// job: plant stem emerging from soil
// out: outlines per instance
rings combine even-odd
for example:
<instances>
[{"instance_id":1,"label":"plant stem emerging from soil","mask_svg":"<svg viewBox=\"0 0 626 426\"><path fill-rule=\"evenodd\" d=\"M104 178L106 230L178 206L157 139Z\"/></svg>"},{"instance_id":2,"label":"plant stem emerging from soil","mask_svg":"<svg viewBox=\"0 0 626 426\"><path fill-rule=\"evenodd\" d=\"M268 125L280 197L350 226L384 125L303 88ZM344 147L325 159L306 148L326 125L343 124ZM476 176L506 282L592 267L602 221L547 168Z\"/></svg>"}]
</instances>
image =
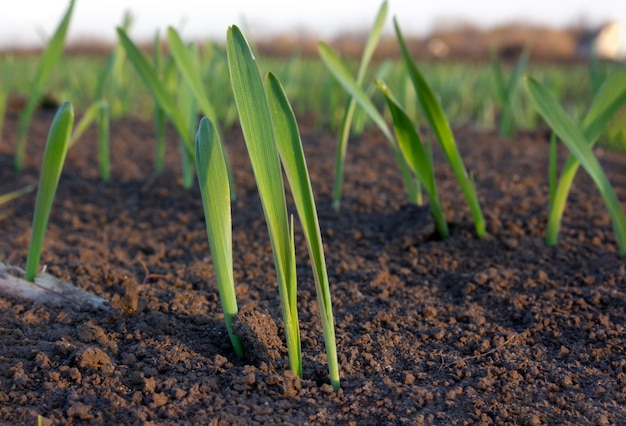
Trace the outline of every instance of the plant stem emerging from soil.
<instances>
[{"instance_id":1,"label":"plant stem emerging from soil","mask_svg":"<svg viewBox=\"0 0 626 426\"><path fill-rule=\"evenodd\" d=\"M36 201L25 273L26 281L34 282L36 276L46 229L59 180L68 148L74 120L74 113L71 103L65 101L57 112L51 125L45 149L42 167Z\"/></svg>"}]
</instances>

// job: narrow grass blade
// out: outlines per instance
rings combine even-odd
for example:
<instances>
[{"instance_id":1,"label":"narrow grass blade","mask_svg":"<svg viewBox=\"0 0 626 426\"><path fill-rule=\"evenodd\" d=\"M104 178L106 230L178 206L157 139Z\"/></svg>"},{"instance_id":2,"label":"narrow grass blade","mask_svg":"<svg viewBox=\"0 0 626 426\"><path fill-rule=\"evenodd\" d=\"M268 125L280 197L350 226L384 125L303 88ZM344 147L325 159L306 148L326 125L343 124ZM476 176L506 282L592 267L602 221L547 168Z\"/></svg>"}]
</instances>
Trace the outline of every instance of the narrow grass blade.
<instances>
[{"instance_id":1,"label":"narrow grass blade","mask_svg":"<svg viewBox=\"0 0 626 426\"><path fill-rule=\"evenodd\" d=\"M611 219L621 255L626 254L626 215L607 177L587 141L582 130L570 119L550 93L534 79L527 77L525 82L527 91L533 104L547 123L565 144L571 152L585 169L598 188L604 200Z\"/></svg>"},{"instance_id":2,"label":"narrow grass blade","mask_svg":"<svg viewBox=\"0 0 626 426\"><path fill-rule=\"evenodd\" d=\"M417 198L415 184L412 179L409 169L383 117L379 112L360 86L359 86L347 67L336 52L326 44L321 41L318 45L318 50L322 59L327 67L336 79L352 97L361 106L383 133L391 145L394 155L399 166L405 184L407 188L408 195L410 202L415 202Z\"/></svg>"},{"instance_id":3,"label":"narrow grass blade","mask_svg":"<svg viewBox=\"0 0 626 426\"><path fill-rule=\"evenodd\" d=\"M11 192L6 194L0 195L0 205L1 205L21 196L31 192L35 189L35 186L31 185L27 185L27 186Z\"/></svg>"},{"instance_id":4,"label":"narrow grass blade","mask_svg":"<svg viewBox=\"0 0 626 426\"><path fill-rule=\"evenodd\" d=\"M381 37L388 12L388 1L386 0L382 2L382 3L377 13L375 20L367 38L358 72L357 73L357 83L362 84L368 69L369 64L372 58Z\"/></svg>"},{"instance_id":5,"label":"narrow grass blade","mask_svg":"<svg viewBox=\"0 0 626 426\"><path fill-rule=\"evenodd\" d=\"M127 79L126 76L126 71L125 67L127 55L124 47L118 44L115 48L114 53L116 58L113 63L112 72L112 76L114 81L120 83ZM134 22L134 17L131 11L127 9L124 13L122 18L122 22L120 28L127 34L128 34Z\"/></svg>"},{"instance_id":6,"label":"narrow grass blade","mask_svg":"<svg viewBox=\"0 0 626 426\"><path fill-rule=\"evenodd\" d=\"M501 64L499 60L497 50L492 45L490 48L490 62L493 75L493 81L495 85L495 91L498 103L501 107L506 103L507 93L507 86Z\"/></svg>"},{"instance_id":7,"label":"narrow grass blade","mask_svg":"<svg viewBox=\"0 0 626 426\"><path fill-rule=\"evenodd\" d=\"M179 135L188 154L193 158L194 150L192 136L193 133L190 133L187 120L179 111L172 96L167 91L164 82L161 81L155 68L150 62L143 52L141 52L126 34L122 28L118 28L117 30L120 43L124 48L128 58L135 68L145 85L166 113L175 127Z\"/></svg>"},{"instance_id":8,"label":"narrow grass blade","mask_svg":"<svg viewBox=\"0 0 626 426\"><path fill-rule=\"evenodd\" d=\"M552 211L556 194L558 174L557 166L558 160L557 140L555 132L551 132L550 141L549 168L549 193L550 211Z\"/></svg>"},{"instance_id":9,"label":"narrow grass blade","mask_svg":"<svg viewBox=\"0 0 626 426\"><path fill-rule=\"evenodd\" d=\"M159 103L155 101L153 117L154 116L156 146L155 159L155 171L158 175L163 171L165 158L166 146L166 138L167 120L165 112L158 104Z\"/></svg>"},{"instance_id":10,"label":"narrow grass blade","mask_svg":"<svg viewBox=\"0 0 626 426\"><path fill-rule=\"evenodd\" d=\"M0 195L0 206L24 195L35 190L35 185L28 185L23 188L18 189L14 191L9 192L8 194L4 194ZM6 219L8 215L4 213L0 213L0 221Z\"/></svg>"},{"instance_id":11,"label":"narrow grass blade","mask_svg":"<svg viewBox=\"0 0 626 426\"><path fill-rule=\"evenodd\" d=\"M61 105L54 118L49 133L44 154L34 213L31 237L29 247L25 272L25 277L27 281L33 282L37 274L38 267L49 217L63 166L68 147L74 119L74 113L71 103L66 102Z\"/></svg>"},{"instance_id":12,"label":"narrow grass blade","mask_svg":"<svg viewBox=\"0 0 626 426\"><path fill-rule=\"evenodd\" d=\"M41 58L38 70L32 83L27 103L19 116L18 129L18 138L16 146L15 161L15 168L19 171L22 169L28 131L32 117L36 108L45 85L54 67L58 61L62 53L75 2L74 0L70 0L69 6L54 34L49 41Z\"/></svg>"},{"instance_id":13,"label":"narrow grass blade","mask_svg":"<svg viewBox=\"0 0 626 426\"><path fill-rule=\"evenodd\" d=\"M291 189L298 214L303 227L312 266L328 361L331 383L335 389L339 389L340 384L331 296L321 234L315 202L297 123L292 109L281 84L274 74L269 73L265 81L265 85L274 126L279 154Z\"/></svg>"},{"instance_id":14,"label":"narrow grass blade","mask_svg":"<svg viewBox=\"0 0 626 426\"><path fill-rule=\"evenodd\" d=\"M183 42L175 28L169 27L167 33L168 44L174 59L181 74L185 80L186 84L190 85L197 99L199 108L203 114L207 116L213 123L216 123L217 116L211 102L210 102L199 74L198 65L192 58L187 47Z\"/></svg>"},{"instance_id":15,"label":"narrow grass blade","mask_svg":"<svg viewBox=\"0 0 626 426\"><path fill-rule=\"evenodd\" d=\"M296 311L289 302L295 298L295 287L290 281L294 278L290 272L291 268L290 241L283 181L270 110L261 77L250 47L238 27L230 26L227 33L227 54L232 88L240 118L241 126L252 165L267 224L273 251L289 356L290 367L296 375L301 376L302 372L300 340L298 318L292 314Z\"/></svg>"},{"instance_id":16,"label":"narrow grass blade","mask_svg":"<svg viewBox=\"0 0 626 426\"><path fill-rule=\"evenodd\" d=\"M0 141L1 143L5 116L7 103L8 99L8 93L4 88L0 87Z\"/></svg>"},{"instance_id":17,"label":"narrow grass blade","mask_svg":"<svg viewBox=\"0 0 626 426\"><path fill-rule=\"evenodd\" d=\"M109 108L108 101L101 100L94 103L86 110L73 131L70 139L68 149L72 148L92 123L96 121L98 133L98 147L100 171L101 177L104 181L108 181L110 177L109 150Z\"/></svg>"},{"instance_id":18,"label":"narrow grass blade","mask_svg":"<svg viewBox=\"0 0 626 426\"><path fill-rule=\"evenodd\" d=\"M290 215L290 219L288 232L289 238L289 249L287 254L288 258L288 273L287 286L289 301L290 316L298 325L296 337L296 347L300 350L301 345L299 327L297 301L297 272L296 265L295 242L295 231L293 215ZM300 355L299 364L296 370L292 370L298 377L302 377L301 353Z\"/></svg>"},{"instance_id":19,"label":"narrow grass blade","mask_svg":"<svg viewBox=\"0 0 626 426\"><path fill-rule=\"evenodd\" d=\"M514 113L514 109L519 82L527 66L531 50L531 48L527 46L522 52L510 77L506 89L504 101L502 105L502 114L500 126L500 135L508 137L512 137L515 133L513 119Z\"/></svg>"},{"instance_id":20,"label":"narrow grass blade","mask_svg":"<svg viewBox=\"0 0 626 426\"><path fill-rule=\"evenodd\" d=\"M101 101L98 113L98 148L100 172L102 180L106 182L110 180L110 107L108 101Z\"/></svg>"},{"instance_id":21,"label":"narrow grass blade","mask_svg":"<svg viewBox=\"0 0 626 426\"><path fill-rule=\"evenodd\" d=\"M348 142L350 136L353 119L357 103L353 97L350 97L342 119L338 135L335 163L335 178L333 194L333 209L339 212L341 199L341 189L343 181L343 173ZM388 9L388 3L384 0L378 12L373 26L368 36L357 74L356 83L360 88L362 86L369 64L380 39L386 18Z\"/></svg>"},{"instance_id":22,"label":"narrow grass blade","mask_svg":"<svg viewBox=\"0 0 626 426\"><path fill-rule=\"evenodd\" d=\"M626 102L626 71L616 71L607 77L604 83L600 87L582 124L584 137L590 147L594 145L611 119ZM552 200L548 222L546 238L546 244L555 245L558 241L558 236L562 219L567 201L567 197L580 164L579 160L571 153L565 163Z\"/></svg>"},{"instance_id":23,"label":"narrow grass blade","mask_svg":"<svg viewBox=\"0 0 626 426\"><path fill-rule=\"evenodd\" d=\"M155 158L155 171L158 175L163 171L164 167L166 144L166 135L167 123L166 114L156 97L152 97L154 98L153 114L155 126L155 139L156 143ZM155 34L153 45L154 67L157 75L163 76L164 61L161 43L160 32L157 30Z\"/></svg>"},{"instance_id":24,"label":"narrow grass blade","mask_svg":"<svg viewBox=\"0 0 626 426\"><path fill-rule=\"evenodd\" d=\"M626 71L622 70L616 70L608 75L597 91L592 103L582 123L582 126L585 138L593 144L603 133L612 118L626 103Z\"/></svg>"},{"instance_id":25,"label":"narrow grass blade","mask_svg":"<svg viewBox=\"0 0 626 426\"><path fill-rule=\"evenodd\" d=\"M596 44L594 43L591 48L589 66L589 75L591 82L592 88L592 92L595 96L597 93L605 79L605 71L602 69L601 62L598 56L597 51Z\"/></svg>"},{"instance_id":26,"label":"narrow grass blade","mask_svg":"<svg viewBox=\"0 0 626 426\"><path fill-rule=\"evenodd\" d=\"M406 66L412 81L424 114L431 128L435 134L460 185L467 202L475 224L476 233L479 238L483 238L486 232L485 223L475 187L468 175L459 152L450 126L439 101L412 59L403 37L396 19L394 19L394 26Z\"/></svg>"},{"instance_id":27,"label":"narrow grass blade","mask_svg":"<svg viewBox=\"0 0 626 426\"><path fill-rule=\"evenodd\" d=\"M99 77L95 92L95 99L100 100L104 98L105 88L108 82L112 81L116 88L120 87L125 79L124 78L124 66L126 58L124 48L118 43L108 58L105 67ZM128 32L133 20L131 12L125 11L121 27L127 34Z\"/></svg>"},{"instance_id":28,"label":"narrow grass blade","mask_svg":"<svg viewBox=\"0 0 626 426\"><path fill-rule=\"evenodd\" d=\"M232 225L228 179L219 134L209 118L204 117L201 121L197 132L195 146L196 154L195 158L205 217L206 230L211 252L219 294L223 309L226 327L235 352L239 356L244 356L244 350L241 340L232 332L232 318L238 311L233 273L232 244Z\"/></svg>"},{"instance_id":29,"label":"narrow grass blade","mask_svg":"<svg viewBox=\"0 0 626 426\"><path fill-rule=\"evenodd\" d=\"M112 73L113 68L117 58L115 52L110 54L108 58L104 68L100 74L98 78L98 82L95 91L94 98L97 100L103 99L108 80L109 80Z\"/></svg>"},{"instance_id":30,"label":"narrow grass blade","mask_svg":"<svg viewBox=\"0 0 626 426\"><path fill-rule=\"evenodd\" d=\"M199 111L206 116L217 126L218 118L215 109L206 92L200 74L197 54L194 58L183 42L175 28L169 27L167 36L170 49L177 66L186 84L190 86L198 104ZM227 167L229 182L229 186L231 189L231 199L235 200L235 186L229 159L226 150L223 150Z\"/></svg>"},{"instance_id":31,"label":"narrow grass blade","mask_svg":"<svg viewBox=\"0 0 626 426\"><path fill-rule=\"evenodd\" d=\"M76 125L74 130L70 139L68 148L72 148L84 133L91 124L98 119L99 111L103 102L101 101L97 101L90 105L84 113L81 118Z\"/></svg>"},{"instance_id":32,"label":"narrow grass blade","mask_svg":"<svg viewBox=\"0 0 626 426\"><path fill-rule=\"evenodd\" d=\"M377 70L374 77L374 81L368 84L364 89L366 95L370 98L372 97L377 89L376 80L385 81L393 68L394 64L391 60L385 60ZM361 109L359 108L355 110L353 119L352 132L353 135L360 135L363 131L370 117Z\"/></svg>"},{"instance_id":33,"label":"narrow grass blade","mask_svg":"<svg viewBox=\"0 0 626 426\"><path fill-rule=\"evenodd\" d=\"M323 61L328 69L336 79L344 88L360 105L367 113L391 143L395 144L393 137L384 119L372 102L367 96L364 91L359 85L344 62L333 48L321 41L318 45L318 51Z\"/></svg>"},{"instance_id":34,"label":"narrow grass blade","mask_svg":"<svg viewBox=\"0 0 626 426\"><path fill-rule=\"evenodd\" d=\"M181 85L178 91L178 109L182 117L185 119L188 132L192 134L197 127L198 108L195 94L193 93L193 89L188 85ZM194 159L195 153L190 154L184 147L186 141L181 141L181 147L183 183L184 188L189 189L193 185L194 175ZM190 46L190 49L195 47Z\"/></svg>"},{"instance_id":35,"label":"narrow grass blade","mask_svg":"<svg viewBox=\"0 0 626 426\"><path fill-rule=\"evenodd\" d=\"M434 177L434 168L431 158L424 148L420 137L411 120L395 99L386 85L382 82L378 81L378 88L382 91L384 95L391 113L395 132L398 144L408 164L426 191L430 201L431 211L439 233L442 238L446 238L449 234L448 226L441 205Z\"/></svg>"}]
</instances>

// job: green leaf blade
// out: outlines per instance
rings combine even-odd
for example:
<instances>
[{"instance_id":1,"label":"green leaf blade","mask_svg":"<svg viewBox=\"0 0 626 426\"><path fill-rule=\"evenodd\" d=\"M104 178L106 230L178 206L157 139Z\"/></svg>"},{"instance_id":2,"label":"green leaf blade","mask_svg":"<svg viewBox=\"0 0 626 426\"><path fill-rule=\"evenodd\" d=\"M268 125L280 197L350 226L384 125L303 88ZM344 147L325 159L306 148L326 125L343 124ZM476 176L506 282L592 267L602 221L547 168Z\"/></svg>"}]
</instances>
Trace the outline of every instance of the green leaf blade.
<instances>
[{"instance_id":1,"label":"green leaf blade","mask_svg":"<svg viewBox=\"0 0 626 426\"><path fill-rule=\"evenodd\" d=\"M496 92L496 96L499 103L502 107L506 102L506 94L507 92L505 79L501 64L499 60L497 51L492 45L490 48L490 63L494 79L495 88Z\"/></svg>"},{"instance_id":2,"label":"green leaf blade","mask_svg":"<svg viewBox=\"0 0 626 426\"><path fill-rule=\"evenodd\" d=\"M336 52L326 43L320 42L318 45L318 51L326 66L336 79L352 97L363 109L379 128L390 144L399 167L405 184L407 188L408 195L410 202L415 202L417 198L417 193L414 181L413 182L407 165L399 150L396 142L384 119L361 87L359 86L347 67ZM336 181L334 190L335 206L338 207L338 201L337 194L341 192L336 187L342 183ZM343 164L340 170L336 163L336 176L343 172ZM340 153L345 157L345 152ZM343 147L341 149L345 151Z\"/></svg>"},{"instance_id":3,"label":"green leaf blade","mask_svg":"<svg viewBox=\"0 0 626 426\"><path fill-rule=\"evenodd\" d=\"M265 82L266 90L275 131L278 150L292 193L298 214L303 227L313 271L327 354L331 383L335 389L339 388L340 384L330 289L319 222L312 188L295 116L281 84L274 74L268 73Z\"/></svg>"},{"instance_id":4,"label":"green leaf blade","mask_svg":"<svg viewBox=\"0 0 626 426\"><path fill-rule=\"evenodd\" d=\"M500 130L500 135L508 137L514 136L515 130L513 120L515 101L518 90L519 82L527 66L530 55L531 48L527 46L522 52L516 64L505 90L504 102L502 108L502 116Z\"/></svg>"},{"instance_id":5,"label":"green leaf blade","mask_svg":"<svg viewBox=\"0 0 626 426\"><path fill-rule=\"evenodd\" d=\"M55 116L51 125L44 153L39 185L37 193L31 236L24 278L33 283L36 276L44 240L46 229L69 144L70 137L74 120L74 113L71 103L65 102L60 107Z\"/></svg>"},{"instance_id":6,"label":"green leaf blade","mask_svg":"<svg viewBox=\"0 0 626 426\"><path fill-rule=\"evenodd\" d=\"M608 211L611 219L621 255L626 254L626 215L607 177L585 138L582 130L570 119L550 93L534 79L527 77L525 82L527 91L534 106L552 129L566 145L571 152L585 169L596 185L605 202Z\"/></svg>"},{"instance_id":7,"label":"green leaf blade","mask_svg":"<svg viewBox=\"0 0 626 426\"><path fill-rule=\"evenodd\" d=\"M173 57L185 81L192 89L196 97L200 111L210 119L213 123L217 123L217 115L214 108L207 95L199 73L198 66L194 62L188 50L177 31L173 28L169 26L167 34L168 43Z\"/></svg>"},{"instance_id":8,"label":"green leaf blade","mask_svg":"<svg viewBox=\"0 0 626 426\"><path fill-rule=\"evenodd\" d=\"M51 39L50 39L42 56L32 84L27 103L19 116L18 127L18 138L16 146L15 161L15 169L19 171L22 169L26 146L26 140L31 120L45 85L51 73L62 54L75 3L75 0L71 0L68 8Z\"/></svg>"},{"instance_id":9,"label":"green leaf blade","mask_svg":"<svg viewBox=\"0 0 626 426\"><path fill-rule=\"evenodd\" d=\"M71 148L80 138L92 123L98 118L98 114L101 107L103 101L96 101L87 108L81 118L76 125L75 129L72 133L69 143L69 148Z\"/></svg>"},{"instance_id":10,"label":"green leaf blade","mask_svg":"<svg viewBox=\"0 0 626 426\"><path fill-rule=\"evenodd\" d=\"M117 28L119 40L124 49L129 60L150 92L159 103L163 109L170 118L183 142L185 148L192 158L194 154L194 149L192 135L189 130L187 119L181 114L177 108L173 98L167 91L164 83L160 81L158 74L155 68L146 57L144 53L140 51L130 39L122 28Z\"/></svg>"},{"instance_id":11,"label":"green leaf blade","mask_svg":"<svg viewBox=\"0 0 626 426\"><path fill-rule=\"evenodd\" d=\"M185 82L192 90L193 95L195 96L201 113L207 116L217 127L218 119L215 109L206 92L200 74L197 55L193 58L188 48L186 47L177 31L173 28L169 26L167 36L170 49L175 62ZM231 199L235 199L234 184L234 180L227 153L225 150L223 152L228 174L231 191Z\"/></svg>"},{"instance_id":12,"label":"green leaf blade","mask_svg":"<svg viewBox=\"0 0 626 426\"><path fill-rule=\"evenodd\" d=\"M582 124L583 130L586 140L593 144L601 136L612 117L617 113L626 102L626 71L622 70L616 70L608 75L604 82L600 86L589 110Z\"/></svg>"},{"instance_id":13,"label":"green leaf blade","mask_svg":"<svg viewBox=\"0 0 626 426\"><path fill-rule=\"evenodd\" d=\"M335 177L333 193L333 209L338 212L340 207L344 168L348 142L356 109L357 102L354 97L350 97L345 110L339 129L335 160ZM382 4L376 17L372 28L368 36L357 74L356 81L356 85L360 87L362 86L369 64L380 39L388 11L388 2L385 0Z\"/></svg>"},{"instance_id":14,"label":"green leaf blade","mask_svg":"<svg viewBox=\"0 0 626 426\"><path fill-rule=\"evenodd\" d=\"M195 148L195 159L205 218L205 223L219 294L223 309L226 327L235 352L239 357L244 355L243 345L238 336L233 333L232 326L232 317L238 313L233 272L232 245L232 219L231 215L229 183L219 134L209 118L204 117L200 123L196 137Z\"/></svg>"},{"instance_id":15,"label":"green leaf blade","mask_svg":"<svg viewBox=\"0 0 626 426\"><path fill-rule=\"evenodd\" d=\"M101 179L106 182L110 180L110 109L108 101L101 101L98 116L98 150Z\"/></svg>"},{"instance_id":16,"label":"green leaf blade","mask_svg":"<svg viewBox=\"0 0 626 426\"><path fill-rule=\"evenodd\" d=\"M293 315L293 310L290 304L290 292L294 286L290 272L291 266L290 240L283 180L269 106L261 77L249 45L238 27L230 26L227 33L227 55L232 88L240 118L241 125L252 166L266 221L274 255L291 369L298 375L302 374L300 341L298 320Z\"/></svg>"},{"instance_id":17,"label":"green leaf blade","mask_svg":"<svg viewBox=\"0 0 626 426\"><path fill-rule=\"evenodd\" d=\"M584 136L590 147L594 145L611 119L626 102L626 72L618 70L609 75L605 81L601 84L582 124ZM558 241L558 236L562 219L567 201L567 197L580 164L574 155L570 154L565 163L552 199L547 229L546 241L547 245L555 245Z\"/></svg>"},{"instance_id":18,"label":"green leaf blade","mask_svg":"<svg viewBox=\"0 0 626 426\"><path fill-rule=\"evenodd\" d=\"M437 138L464 194L474 221L477 236L482 239L486 233L485 223L475 187L466 170L459 152L450 126L439 101L414 62L407 47L396 19L394 19L394 27L406 66L414 86L419 101L427 121Z\"/></svg>"},{"instance_id":19,"label":"green leaf blade","mask_svg":"<svg viewBox=\"0 0 626 426\"><path fill-rule=\"evenodd\" d=\"M372 102L367 96L362 88L360 87L348 68L337 53L326 43L320 42L318 45L318 51L321 57L328 69L337 80L360 105L380 129L388 140L395 144L393 137L384 119Z\"/></svg>"},{"instance_id":20,"label":"green leaf blade","mask_svg":"<svg viewBox=\"0 0 626 426\"><path fill-rule=\"evenodd\" d=\"M386 85L382 82L378 81L378 87L383 93L392 116L394 128L398 144L408 164L424 187L429 197L431 206L431 210L439 233L442 238L446 238L449 234L449 230L441 205L434 177L434 168L430 157L424 148L420 137L407 113L403 110Z\"/></svg>"},{"instance_id":21,"label":"green leaf blade","mask_svg":"<svg viewBox=\"0 0 626 426\"><path fill-rule=\"evenodd\" d=\"M373 25L368 35L364 49L356 79L359 86L363 83L367 70L377 46L380 40L388 12L388 1L386 0L382 2L382 3L377 14Z\"/></svg>"},{"instance_id":22,"label":"green leaf blade","mask_svg":"<svg viewBox=\"0 0 626 426\"><path fill-rule=\"evenodd\" d=\"M36 187L32 185L28 185L24 187L14 191L12 191L8 193L0 195L0 205L1 205L19 197L28 193L32 192L35 188Z\"/></svg>"}]
</instances>

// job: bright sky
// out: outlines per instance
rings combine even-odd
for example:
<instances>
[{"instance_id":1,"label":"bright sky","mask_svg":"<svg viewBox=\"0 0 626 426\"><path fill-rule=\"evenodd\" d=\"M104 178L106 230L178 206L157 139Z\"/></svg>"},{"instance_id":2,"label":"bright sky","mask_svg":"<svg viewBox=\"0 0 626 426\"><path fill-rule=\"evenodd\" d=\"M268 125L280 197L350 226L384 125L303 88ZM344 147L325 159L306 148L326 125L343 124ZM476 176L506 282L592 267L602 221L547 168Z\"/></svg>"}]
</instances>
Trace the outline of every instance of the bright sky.
<instances>
[{"instance_id":1,"label":"bright sky","mask_svg":"<svg viewBox=\"0 0 626 426\"><path fill-rule=\"evenodd\" d=\"M176 26L187 39L224 38L228 25L247 23L253 37L302 29L323 37L329 37L345 31L352 32L369 29L382 0L218 0L77 0L69 34L70 41L86 36L93 36L110 41L115 41L115 26L119 25L125 10L130 10L136 18L130 34L137 39L150 40L158 27L163 32L168 25ZM401 26L406 34L425 35L441 22L469 21L481 26L490 26L517 21L530 22L555 26L564 26L576 23L582 19L591 24L626 19L626 0L523 0L478 0L472 1L450 0L389 0L389 16L397 16ZM0 15L0 47L18 44L37 45L41 43L41 33L50 36L68 5L69 0L18 0L5 4Z\"/></svg>"}]
</instances>

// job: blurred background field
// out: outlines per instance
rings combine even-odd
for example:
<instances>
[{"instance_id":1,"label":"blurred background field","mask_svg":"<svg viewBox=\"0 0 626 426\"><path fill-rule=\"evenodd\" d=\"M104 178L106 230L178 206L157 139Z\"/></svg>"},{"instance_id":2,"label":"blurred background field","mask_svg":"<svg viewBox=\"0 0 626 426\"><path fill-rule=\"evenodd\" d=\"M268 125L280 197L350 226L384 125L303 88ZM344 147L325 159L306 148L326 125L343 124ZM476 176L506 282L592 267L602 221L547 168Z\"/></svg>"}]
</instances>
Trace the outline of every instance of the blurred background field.
<instances>
[{"instance_id":1,"label":"blurred background field","mask_svg":"<svg viewBox=\"0 0 626 426\"><path fill-rule=\"evenodd\" d=\"M471 22L462 16L448 20L441 18L428 34L412 27L407 28L409 49L442 102L444 110L454 126L468 125L481 130L497 129L500 113L492 61L495 57L509 75L525 47L532 48L526 74L532 75L549 88L573 116L578 117L585 113L594 92L594 73L601 76L623 65L626 31L620 23L581 11L577 18L571 18L569 23L551 26L545 23L512 21L490 26ZM321 40L326 41L350 60L355 71L367 36L369 22L356 23L341 30L317 34L307 27L282 33L275 27L267 32L252 11L238 19L253 23L249 27L262 71L272 70L282 81L298 115L307 116L314 125L336 129L341 119L346 96L319 59L316 44ZM52 107L65 100L71 100L78 112L85 111L93 102L103 73L116 47L116 40L95 34L89 35L82 30L72 36L71 27L84 28L76 14L73 19L63 57L50 76L41 102ZM26 101L42 50L36 42L9 44L4 37L0 57L0 101L6 98L6 113L18 113ZM223 39L188 37L185 41L198 43L203 77L214 105L221 105L217 112L222 125L229 126L236 122L236 112L230 91ZM386 32L374 54L374 62L366 81L374 101L382 110L383 98L374 88L373 81L383 73L393 92L399 95L408 112L417 123L422 122L408 78L401 64L399 47L392 33ZM134 114L150 121L155 103L130 64L119 58L114 77L108 80L105 94L110 105L112 119ZM520 89L513 108L515 127L519 129L536 129L542 122ZM133 39L150 55L154 50L154 34L148 38L141 30L151 16L144 10L127 14L130 35L144 34ZM625 148L624 111L614 119L603 140L605 146ZM39 28L41 41L56 26L56 13ZM357 112L353 132L358 133L369 124L366 116ZM193 33L184 21L181 33ZM167 53L167 45L162 36L159 46ZM374 15L377 6L373 4L367 15ZM57 2L59 14L66 2ZM402 15L398 19L409 21L409 17ZM77 2L77 11L85 5ZM180 83L172 80L171 88Z\"/></svg>"}]
</instances>

